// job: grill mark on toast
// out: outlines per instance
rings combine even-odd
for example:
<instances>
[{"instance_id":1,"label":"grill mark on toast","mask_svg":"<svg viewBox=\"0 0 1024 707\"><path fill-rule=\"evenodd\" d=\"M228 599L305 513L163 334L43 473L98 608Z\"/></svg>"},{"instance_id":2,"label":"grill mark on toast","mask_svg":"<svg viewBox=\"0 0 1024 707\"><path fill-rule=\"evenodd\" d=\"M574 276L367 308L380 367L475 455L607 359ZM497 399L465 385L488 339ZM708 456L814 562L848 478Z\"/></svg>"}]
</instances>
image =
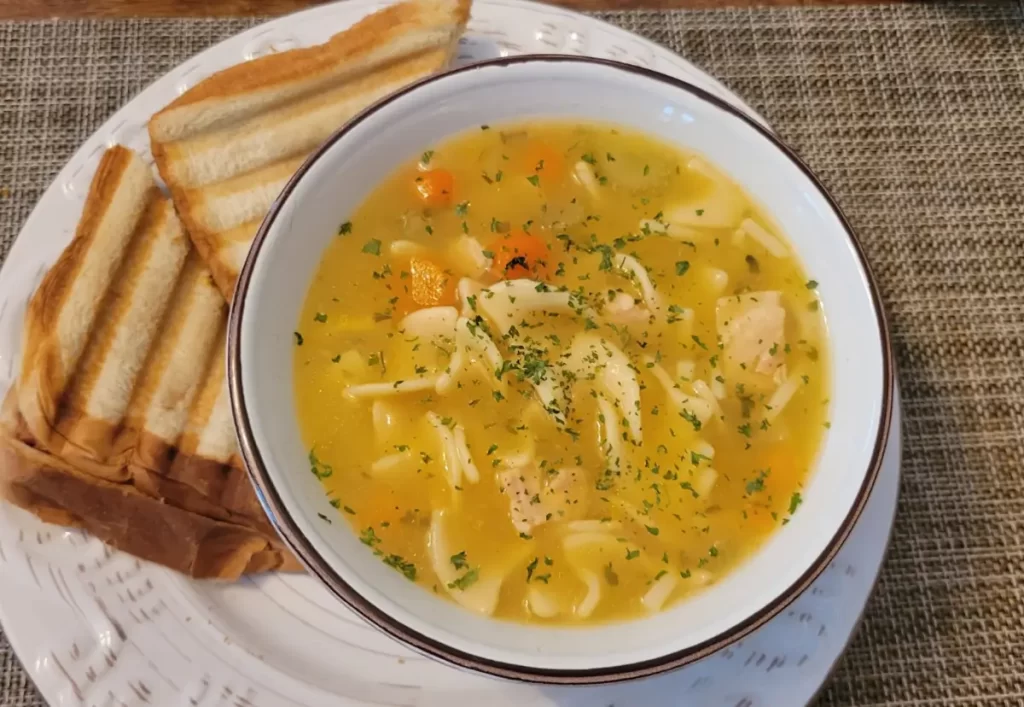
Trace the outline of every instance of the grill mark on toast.
<instances>
[{"instance_id":1,"label":"grill mark on toast","mask_svg":"<svg viewBox=\"0 0 1024 707\"><path fill-rule=\"evenodd\" d=\"M452 38L457 38L469 17L470 0L440 0L433 2L409 2L391 6L369 16L320 45L266 56L229 68L210 77L183 94L152 118L149 127L152 142L167 142L196 134L237 118L268 110L334 82L344 81L372 71L393 57L424 51L439 45L452 44Z\"/></svg>"},{"instance_id":2,"label":"grill mark on toast","mask_svg":"<svg viewBox=\"0 0 1024 707\"><path fill-rule=\"evenodd\" d=\"M447 50L434 50L398 60L371 75L359 78L273 110L198 136L165 145L167 171L177 186L190 189L227 180L294 156L308 154L343 124L368 105L415 80L440 68L447 60Z\"/></svg>"},{"instance_id":3,"label":"grill mark on toast","mask_svg":"<svg viewBox=\"0 0 1024 707\"><path fill-rule=\"evenodd\" d=\"M199 228L205 231L215 233L231 229L255 219L263 217L288 180L303 162L307 155L302 155L269 165L231 179L196 190L187 190L185 201L191 206L189 210L192 222Z\"/></svg>"},{"instance_id":4,"label":"grill mark on toast","mask_svg":"<svg viewBox=\"0 0 1024 707\"><path fill-rule=\"evenodd\" d=\"M213 285L209 273L194 252L187 260L176 296L174 315L167 323L161 339L161 348L148 372L156 379L144 410L140 427L171 445L176 445L183 431L188 412L199 388L215 343L226 322L226 305ZM152 463L151 468L166 468L166 464Z\"/></svg>"},{"instance_id":5,"label":"grill mark on toast","mask_svg":"<svg viewBox=\"0 0 1024 707\"><path fill-rule=\"evenodd\" d=\"M469 0L418 0L388 7L318 46L274 54L219 72L196 85L150 119L149 128L154 159L189 233L224 297L229 299L252 238L241 240L243 224L261 220L305 155L361 109L398 88L441 69L452 57L469 14Z\"/></svg>"},{"instance_id":6,"label":"grill mark on toast","mask_svg":"<svg viewBox=\"0 0 1024 707\"><path fill-rule=\"evenodd\" d=\"M230 247L236 243L243 243L248 247L262 223L262 218L251 220L236 227L217 234L221 248Z\"/></svg>"},{"instance_id":7,"label":"grill mark on toast","mask_svg":"<svg viewBox=\"0 0 1024 707\"><path fill-rule=\"evenodd\" d=\"M188 243L167 201L157 200L152 202L137 228L122 264L100 308L104 315L96 326L63 401L57 421L58 430L67 441L63 454L70 459L83 455L96 461L108 461L113 440L122 423L138 376L144 363L188 250Z\"/></svg>"},{"instance_id":8,"label":"grill mark on toast","mask_svg":"<svg viewBox=\"0 0 1024 707\"><path fill-rule=\"evenodd\" d=\"M26 315L22 368L18 384L19 406L28 426L41 443L46 444L53 433L52 425L70 378L86 344L101 300L128 244L131 235L148 202L158 194L149 172L138 158L126 148L114 147L104 155L91 185L82 218L72 242L44 278L30 302Z\"/></svg>"},{"instance_id":9,"label":"grill mark on toast","mask_svg":"<svg viewBox=\"0 0 1024 707\"><path fill-rule=\"evenodd\" d=\"M212 357L203 386L189 415L181 445L184 452L197 453L206 458L227 464L237 450L234 438L234 429L230 421L230 410L228 414L228 427L225 429L219 416L215 418L215 413L219 413L218 402L227 391L225 377L225 366L226 328L219 336L214 348L220 355ZM211 419L217 426L211 430L210 425Z\"/></svg>"}]
</instances>

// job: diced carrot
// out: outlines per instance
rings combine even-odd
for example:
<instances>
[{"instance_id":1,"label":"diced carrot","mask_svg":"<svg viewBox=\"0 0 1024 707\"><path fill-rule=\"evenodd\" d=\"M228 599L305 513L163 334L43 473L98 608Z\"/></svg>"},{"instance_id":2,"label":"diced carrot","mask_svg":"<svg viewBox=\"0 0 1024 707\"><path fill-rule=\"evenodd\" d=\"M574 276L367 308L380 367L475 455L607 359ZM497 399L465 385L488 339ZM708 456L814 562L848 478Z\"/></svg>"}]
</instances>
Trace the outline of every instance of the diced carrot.
<instances>
[{"instance_id":1,"label":"diced carrot","mask_svg":"<svg viewBox=\"0 0 1024 707\"><path fill-rule=\"evenodd\" d=\"M551 184L564 178L566 174L566 162L563 154L549 144L538 141L531 141L522 152L521 167L528 176L536 174L540 177L542 183Z\"/></svg>"},{"instance_id":2,"label":"diced carrot","mask_svg":"<svg viewBox=\"0 0 1024 707\"><path fill-rule=\"evenodd\" d=\"M770 470L764 481L765 487L770 490L771 495L778 497L787 496L796 488L797 484L803 476L803 472L805 468L798 457L781 445L777 445L763 457L765 468Z\"/></svg>"},{"instance_id":3,"label":"diced carrot","mask_svg":"<svg viewBox=\"0 0 1024 707\"><path fill-rule=\"evenodd\" d=\"M424 256L413 256L409 260L392 263L392 274L388 277L387 285L395 315L399 317L424 307L455 304L457 299L455 290L456 278L441 265Z\"/></svg>"},{"instance_id":4,"label":"diced carrot","mask_svg":"<svg viewBox=\"0 0 1024 707\"><path fill-rule=\"evenodd\" d=\"M451 204L454 198L455 180L451 172L443 169L434 169L417 174L415 181L415 187L421 199L429 206L446 206Z\"/></svg>"},{"instance_id":5,"label":"diced carrot","mask_svg":"<svg viewBox=\"0 0 1024 707\"><path fill-rule=\"evenodd\" d=\"M550 250L542 238L519 229L512 229L509 233L493 242L490 249L495 253L491 270L492 274L499 279L518 279L522 278L545 279L547 274L547 266L550 259Z\"/></svg>"},{"instance_id":6,"label":"diced carrot","mask_svg":"<svg viewBox=\"0 0 1024 707\"><path fill-rule=\"evenodd\" d=\"M411 286L410 290L413 301L422 307L454 304L456 300L455 293L455 278L436 263L428 259L416 256L410 259Z\"/></svg>"}]
</instances>

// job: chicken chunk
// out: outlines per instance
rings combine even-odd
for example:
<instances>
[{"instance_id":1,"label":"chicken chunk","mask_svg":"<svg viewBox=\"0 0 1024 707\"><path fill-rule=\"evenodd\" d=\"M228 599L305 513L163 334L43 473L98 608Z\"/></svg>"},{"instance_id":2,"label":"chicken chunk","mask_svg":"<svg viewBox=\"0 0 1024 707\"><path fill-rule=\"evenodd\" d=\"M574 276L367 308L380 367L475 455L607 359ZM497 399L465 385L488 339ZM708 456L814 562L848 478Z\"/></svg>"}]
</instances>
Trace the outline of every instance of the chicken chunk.
<instances>
[{"instance_id":1,"label":"chicken chunk","mask_svg":"<svg viewBox=\"0 0 1024 707\"><path fill-rule=\"evenodd\" d=\"M588 486L583 470L577 467L564 468L544 473L533 465L505 470L499 476L500 489L510 499L510 518L518 533L527 534L534 528L551 520L576 519L585 511L584 496Z\"/></svg>"},{"instance_id":2,"label":"chicken chunk","mask_svg":"<svg viewBox=\"0 0 1024 707\"><path fill-rule=\"evenodd\" d=\"M750 373L769 378L783 364L784 358L786 312L781 302L781 293L777 291L764 291L720 298L717 303L717 326L723 349L726 375L735 378L748 378Z\"/></svg>"}]
</instances>

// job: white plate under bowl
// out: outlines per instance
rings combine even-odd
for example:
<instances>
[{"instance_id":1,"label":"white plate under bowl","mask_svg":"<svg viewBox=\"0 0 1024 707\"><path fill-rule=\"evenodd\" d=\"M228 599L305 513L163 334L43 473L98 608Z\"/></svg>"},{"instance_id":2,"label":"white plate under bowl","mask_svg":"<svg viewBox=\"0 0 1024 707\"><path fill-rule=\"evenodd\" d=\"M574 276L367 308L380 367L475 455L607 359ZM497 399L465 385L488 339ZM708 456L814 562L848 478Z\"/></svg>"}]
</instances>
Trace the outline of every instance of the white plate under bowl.
<instances>
[{"instance_id":1,"label":"white plate under bowl","mask_svg":"<svg viewBox=\"0 0 1024 707\"><path fill-rule=\"evenodd\" d=\"M504 707L605 707L609 704L651 707L790 707L811 701L836 662L860 618L887 547L898 492L900 467L899 418L897 407L883 468L868 506L845 546L823 575L788 610L738 644L668 676L617 687L541 689L493 681L448 668L405 649L356 618L307 576L269 576L229 585L194 581L108 549L87 535L42 524L28 514L0 503L0 623L46 700L55 705L150 705L272 707L280 705L405 705L425 707L459 704ZM219 69L269 51L319 42L383 5L363 0L348 0L278 19L240 34L183 63L142 92L90 137L55 179L24 226L0 273L0 389L8 387L16 370L22 315L29 295L71 237L100 154L107 145L119 141L149 157L145 123L150 115L199 79ZM752 113L740 99L677 55L620 29L562 9L514 0L477 0L459 63L509 54L558 51L618 59L687 79Z\"/></svg>"}]
</instances>

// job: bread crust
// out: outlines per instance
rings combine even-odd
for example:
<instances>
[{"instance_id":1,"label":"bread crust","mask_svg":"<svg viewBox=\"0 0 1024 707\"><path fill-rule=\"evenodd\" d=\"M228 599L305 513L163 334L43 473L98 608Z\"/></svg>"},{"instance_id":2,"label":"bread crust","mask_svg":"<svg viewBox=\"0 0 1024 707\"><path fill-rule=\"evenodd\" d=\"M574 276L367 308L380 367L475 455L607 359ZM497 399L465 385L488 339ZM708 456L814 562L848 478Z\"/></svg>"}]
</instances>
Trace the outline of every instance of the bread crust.
<instances>
[{"instance_id":1,"label":"bread crust","mask_svg":"<svg viewBox=\"0 0 1024 707\"><path fill-rule=\"evenodd\" d=\"M375 13L320 45L272 54L220 71L198 83L154 116L149 124L152 152L161 177L168 187L180 217L223 296L229 300L255 231L273 201L306 157L338 128L364 108L400 88L443 68L453 55L470 13L470 0L408 0Z\"/></svg>"},{"instance_id":2,"label":"bread crust","mask_svg":"<svg viewBox=\"0 0 1024 707\"><path fill-rule=\"evenodd\" d=\"M173 569L195 578L233 580L249 572L294 571L302 569L294 558L273 535L245 526L196 513L143 493L129 483L113 483L81 472L63 460L20 441L5 430L0 436L0 497L36 515L44 521L85 530L114 548Z\"/></svg>"},{"instance_id":3,"label":"bread crust","mask_svg":"<svg viewBox=\"0 0 1024 707\"><path fill-rule=\"evenodd\" d=\"M0 428L0 495L48 521L83 528L115 547L197 577L233 579L245 572L300 568L292 555L281 545L250 484L237 449L226 389L224 358L227 307L166 198L157 190L150 171L136 154L118 145L105 153L93 180L77 232L31 299L24 322L24 356L20 376L4 404Z\"/></svg>"}]
</instances>

